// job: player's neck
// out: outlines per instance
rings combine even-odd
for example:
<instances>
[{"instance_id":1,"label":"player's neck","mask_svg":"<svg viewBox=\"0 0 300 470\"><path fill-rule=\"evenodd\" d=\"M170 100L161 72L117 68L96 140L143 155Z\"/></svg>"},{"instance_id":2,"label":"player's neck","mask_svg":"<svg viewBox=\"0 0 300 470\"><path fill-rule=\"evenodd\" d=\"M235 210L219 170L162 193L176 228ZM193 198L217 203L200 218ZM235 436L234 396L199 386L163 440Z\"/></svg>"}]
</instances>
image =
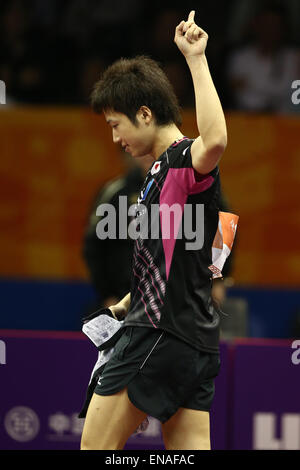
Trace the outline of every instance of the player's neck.
<instances>
[{"instance_id":1,"label":"player's neck","mask_svg":"<svg viewBox=\"0 0 300 470\"><path fill-rule=\"evenodd\" d=\"M172 124L168 126L162 126L157 129L157 135L153 147L152 153L153 157L157 160L168 147L174 142L184 137L181 132L175 124Z\"/></svg>"}]
</instances>

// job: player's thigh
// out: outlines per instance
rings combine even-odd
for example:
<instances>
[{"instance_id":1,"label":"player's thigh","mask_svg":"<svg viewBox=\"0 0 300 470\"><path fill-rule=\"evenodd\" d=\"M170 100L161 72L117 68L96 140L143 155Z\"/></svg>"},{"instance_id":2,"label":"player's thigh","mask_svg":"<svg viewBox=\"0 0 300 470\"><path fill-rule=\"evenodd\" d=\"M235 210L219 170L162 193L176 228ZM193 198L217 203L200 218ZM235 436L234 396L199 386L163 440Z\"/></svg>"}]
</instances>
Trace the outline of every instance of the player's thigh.
<instances>
[{"instance_id":1,"label":"player's thigh","mask_svg":"<svg viewBox=\"0 0 300 470\"><path fill-rule=\"evenodd\" d=\"M209 412L184 408L179 408L177 412L166 422L162 426L162 431L164 443L167 450L210 450L210 419Z\"/></svg>"},{"instance_id":2,"label":"player's thigh","mask_svg":"<svg viewBox=\"0 0 300 470\"><path fill-rule=\"evenodd\" d=\"M131 435L148 415L135 407L128 399L127 387L114 395L104 396L94 394L92 398L88 409L82 434L81 447L82 450L110 450L123 449L126 442Z\"/></svg>"}]
</instances>

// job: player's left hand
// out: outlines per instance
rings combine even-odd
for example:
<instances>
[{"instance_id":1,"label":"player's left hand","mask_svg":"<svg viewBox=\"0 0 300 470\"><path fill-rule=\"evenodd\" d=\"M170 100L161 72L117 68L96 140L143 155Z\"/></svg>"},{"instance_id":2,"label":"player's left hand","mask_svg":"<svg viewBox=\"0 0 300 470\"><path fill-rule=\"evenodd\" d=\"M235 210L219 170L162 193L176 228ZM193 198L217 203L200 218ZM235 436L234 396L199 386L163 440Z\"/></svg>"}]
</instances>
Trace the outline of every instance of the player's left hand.
<instances>
[{"instance_id":1,"label":"player's left hand","mask_svg":"<svg viewBox=\"0 0 300 470\"><path fill-rule=\"evenodd\" d=\"M183 21L176 27L174 41L179 49L186 58L193 56L200 56L204 54L207 45L208 35L205 31L198 26L194 21L195 12L193 9L189 14L187 21Z\"/></svg>"}]
</instances>

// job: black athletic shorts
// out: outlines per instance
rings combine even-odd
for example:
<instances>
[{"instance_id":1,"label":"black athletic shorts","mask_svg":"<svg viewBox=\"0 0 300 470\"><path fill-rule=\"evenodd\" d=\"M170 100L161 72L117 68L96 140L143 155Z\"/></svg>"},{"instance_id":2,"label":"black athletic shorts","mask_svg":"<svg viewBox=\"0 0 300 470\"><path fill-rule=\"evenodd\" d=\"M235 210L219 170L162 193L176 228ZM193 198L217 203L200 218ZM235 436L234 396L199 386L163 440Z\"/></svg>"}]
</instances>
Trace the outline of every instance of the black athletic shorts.
<instances>
[{"instance_id":1,"label":"black athletic shorts","mask_svg":"<svg viewBox=\"0 0 300 470\"><path fill-rule=\"evenodd\" d=\"M105 366L94 391L98 395L113 395L127 386L129 399L137 408L164 423L181 407L205 411L209 411L214 395L214 379L218 374L220 366L220 357L218 353L201 352L167 332L161 330L144 327L126 326L122 335L115 345L114 353Z\"/></svg>"}]
</instances>

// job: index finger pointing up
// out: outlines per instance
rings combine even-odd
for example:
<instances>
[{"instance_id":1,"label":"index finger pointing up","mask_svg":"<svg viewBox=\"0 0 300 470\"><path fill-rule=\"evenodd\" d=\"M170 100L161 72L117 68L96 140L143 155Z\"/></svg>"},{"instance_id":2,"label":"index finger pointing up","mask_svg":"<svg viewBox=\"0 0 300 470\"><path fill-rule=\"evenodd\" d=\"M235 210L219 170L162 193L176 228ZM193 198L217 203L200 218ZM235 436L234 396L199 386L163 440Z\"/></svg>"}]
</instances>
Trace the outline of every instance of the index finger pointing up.
<instances>
[{"instance_id":1,"label":"index finger pointing up","mask_svg":"<svg viewBox=\"0 0 300 470\"><path fill-rule=\"evenodd\" d=\"M189 14L187 22L188 21L192 21L194 22L195 11L193 9Z\"/></svg>"}]
</instances>

